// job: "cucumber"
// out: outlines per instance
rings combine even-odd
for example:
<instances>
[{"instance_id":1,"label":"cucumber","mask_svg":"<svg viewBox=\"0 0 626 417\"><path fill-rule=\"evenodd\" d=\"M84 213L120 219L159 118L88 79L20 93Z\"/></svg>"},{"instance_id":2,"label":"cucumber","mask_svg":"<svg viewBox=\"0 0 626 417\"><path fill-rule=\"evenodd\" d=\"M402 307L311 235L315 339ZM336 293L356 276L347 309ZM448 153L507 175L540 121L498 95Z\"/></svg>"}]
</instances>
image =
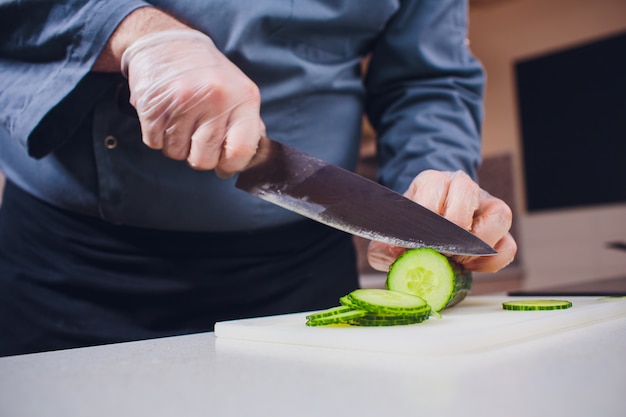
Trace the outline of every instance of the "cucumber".
<instances>
[{"instance_id":1,"label":"cucumber","mask_svg":"<svg viewBox=\"0 0 626 417\"><path fill-rule=\"evenodd\" d=\"M427 312L417 315L380 315L371 313L357 319L350 321L349 324L363 326L385 326L406 325L419 323L428 319L431 313Z\"/></svg>"},{"instance_id":2,"label":"cucumber","mask_svg":"<svg viewBox=\"0 0 626 417\"><path fill-rule=\"evenodd\" d=\"M332 308L308 315L306 317L307 320L315 320L326 317L333 316L338 314L347 312L352 310L352 308L348 306L341 305L341 306L332 307Z\"/></svg>"},{"instance_id":3,"label":"cucumber","mask_svg":"<svg viewBox=\"0 0 626 417\"><path fill-rule=\"evenodd\" d=\"M358 309L358 306L352 302L348 296L347 294L339 299L341 306L352 308L354 309Z\"/></svg>"},{"instance_id":4,"label":"cucumber","mask_svg":"<svg viewBox=\"0 0 626 417\"><path fill-rule=\"evenodd\" d=\"M308 319L306 323L307 326L319 326L332 324L345 323L365 316L367 312L363 310L355 310L349 309L348 311L332 314L325 316L319 317L312 319Z\"/></svg>"},{"instance_id":5,"label":"cucumber","mask_svg":"<svg viewBox=\"0 0 626 417\"><path fill-rule=\"evenodd\" d=\"M307 315L306 326L321 326L333 324L347 324L359 326L381 326L404 325L419 323L428 319L432 311L426 301L414 295L381 289L357 289L339 299L341 305Z\"/></svg>"},{"instance_id":6,"label":"cucumber","mask_svg":"<svg viewBox=\"0 0 626 417\"><path fill-rule=\"evenodd\" d=\"M395 291L379 289L359 289L353 291L347 295L348 301L354 306L372 313L392 315L419 315L425 313L429 314L431 309L427 302L423 299L414 295Z\"/></svg>"},{"instance_id":7,"label":"cucumber","mask_svg":"<svg viewBox=\"0 0 626 417\"><path fill-rule=\"evenodd\" d=\"M411 294L423 298L430 306L434 312L439 312L446 308L451 307L459 303L469 294L472 284L472 274L456 262L450 259L431 248L419 248L407 250L391 265L387 275L386 286L389 290Z\"/></svg>"},{"instance_id":8,"label":"cucumber","mask_svg":"<svg viewBox=\"0 0 626 417\"><path fill-rule=\"evenodd\" d=\"M538 300L524 300L504 302L502 307L506 310L526 311L545 310L554 310L567 309L572 307L572 303L568 301L564 300L545 300L542 299Z\"/></svg>"},{"instance_id":9,"label":"cucumber","mask_svg":"<svg viewBox=\"0 0 626 417\"><path fill-rule=\"evenodd\" d=\"M338 299L341 305L307 315L307 326L320 326L340 323L361 326L388 326L413 324L425 321L432 315L441 318L439 312L462 301L471 290L472 275L459 264L430 248L407 249L390 267L386 282L387 289L357 289Z\"/></svg>"}]
</instances>

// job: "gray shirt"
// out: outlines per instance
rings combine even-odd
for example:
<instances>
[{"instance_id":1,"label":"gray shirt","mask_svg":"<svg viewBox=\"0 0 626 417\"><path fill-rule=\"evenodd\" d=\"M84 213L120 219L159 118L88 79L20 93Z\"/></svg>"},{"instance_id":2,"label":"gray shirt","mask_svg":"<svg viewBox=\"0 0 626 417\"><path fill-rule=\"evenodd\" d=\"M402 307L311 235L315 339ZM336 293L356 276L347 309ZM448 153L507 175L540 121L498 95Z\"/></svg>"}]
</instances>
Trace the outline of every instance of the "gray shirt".
<instances>
[{"instance_id":1,"label":"gray shirt","mask_svg":"<svg viewBox=\"0 0 626 417\"><path fill-rule=\"evenodd\" d=\"M61 208L102 218L113 223L169 230L228 231L279 225L297 220L299 216L235 189L235 179L220 180L211 172L194 171L184 162L171 160L141 143L138 119L124 109L128 97L126 82L122 75L90 73L90 69L118 23L136 8L154 4L209 35L220 49L260 87L262 99L261 114L270 137L349 169L354 169L358 156L362 115L367 114L378 134L379 181L402 193L416 174L425 169L462 170L474 175L480 159L481 102L484 78L481 66L467 48L467 6L465 0L257 0L253 1L215 0L158 1L114 0L16 1L0 0L0 168L9 180L30 193ZM370 55L367 74L361 74L361 61Z\"/></svg>"}]
</instances>

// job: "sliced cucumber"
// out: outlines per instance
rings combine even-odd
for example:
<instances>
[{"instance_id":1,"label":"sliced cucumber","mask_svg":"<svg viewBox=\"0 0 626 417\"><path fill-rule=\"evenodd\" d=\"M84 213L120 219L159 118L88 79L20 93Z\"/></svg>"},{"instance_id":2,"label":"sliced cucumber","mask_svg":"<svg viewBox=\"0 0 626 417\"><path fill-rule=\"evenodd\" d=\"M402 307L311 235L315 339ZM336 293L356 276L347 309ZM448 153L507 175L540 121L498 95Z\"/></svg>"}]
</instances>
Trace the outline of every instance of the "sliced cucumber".
<instances>
[{"instance_id":1,"label":"sliced cucumber","mask_svg":"<svg viewBox=\"0 0 626 417\"><path fill-rule=\"evenodd\" d=\"M460 302L470 293L472 282L472 275L459 264L430 248L407 249L390 267L387 277L386 286L390 290L411 294L423 298L431 307L433 311L439 312Z\"/></svg>"},{"instance_id":2,"label":"sliced cucumber","mask_svg":"<svg viewBox=\"0 0 626 417\"><path fill-rule=\"evenodd\" d=\"M419 315L425 313L430 313L430 307L427 302L423 299L414 295L395 291L379 289L358 289L347 295L348 302L360 309L373 313L392 315Z\"/></svg>"},{"instance_id":3,"label":"sliced cucumber","mask_svg":"<svg viewBox=\"0 0 626 417\"><path fill-rule=\"evenodd\" d=\"M349 307L353 309L358 309L358 306L352 302L348 296L347 294L339 299L340 304L345 307Z\"/></svg>"},{"instance_id":4,"label":"sliced cucumber","mask_svg":"<svg viewBox=\"0 0 626 417\"><path fill-rule=\"evenodd\" d=\"M406 325L419 323L428 319L431 313L427 312L419 315L383 315L370 313L362 317L349 322L350 324L364 326L385 326Z\"/></svg>"},{"instance_id":5,"label":"sliced cucumber","mask_svg":"<svg viewBox=\"0 0 626 417\"><path fill-rule=\"evenodd\" d=\"M347 312L352 310L352 307L342 305L334 307L318 312L307 315L306 318L308 320L314 320Z\"/></svg>"},{"instance_id":6,"label":"sliced cucumber","mask_svg":"<svg viewBox=\"0 0 626 417\"><path fill-rule=\"evenodd\" d=\"M510 301L502 303L505 310L528 311L539 310L554 310L567 309L572 307L572 303L568 301L564 300L548 300L538 299L536 300L526 300Z\"/></svg>"},{"instance_id":7,"label":"sliced cucumber","mask_svg":"<svg viewBox=\"0 0 626 417\"><path fill-rule=\"evenodd\" d=\"M415 324L428 319L432 312L426 301L414 295L381 289L358 289L340 298L340 306L334 307L307 315L307 326L320 326L340 323L361 326L386 326Z\"/></svg>"},{"instance_id":8,"label":"sliced cucumber","mask_svg":"<svg viewBox=\"0 0 626 417\"><path fill-rule=\"evenodd\" d=\"M306 323L307 326L318 326L341 323L346 323L356 319L358 319L367 315L367 312L363 310L351 310L347 311L313 319L308 319Z\"/></svg>"}]
</instances>

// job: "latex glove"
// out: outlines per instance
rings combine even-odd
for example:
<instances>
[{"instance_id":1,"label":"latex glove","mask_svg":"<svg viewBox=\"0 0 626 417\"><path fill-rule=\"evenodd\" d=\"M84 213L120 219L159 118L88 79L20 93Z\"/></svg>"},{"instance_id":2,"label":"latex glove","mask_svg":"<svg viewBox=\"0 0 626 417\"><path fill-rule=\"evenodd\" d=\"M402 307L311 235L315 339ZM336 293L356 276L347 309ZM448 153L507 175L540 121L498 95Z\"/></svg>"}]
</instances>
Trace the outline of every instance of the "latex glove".
<instances>
[{"instance_id":1,"label":"latex glove","mask_svg":"<svg viewBox=\"0 0 626 417\"><path fill-rule=\"evenodd\" d=\"M161 149L166 156L178 160L185 160L196 169L215 169L218 176L227 177L244 168L255 154L259 139L266 131L260 116L260 95L258 87L237 67L220 52L209 37L195 30L170 30L141 37L126 49L121 60L122 73L127 75L131 94L130 102L136 109L141 126L143 142L152 149Z\"/></svg>"},{"instance_id":2,"label":"latex glove","mask_svg":"<svg viewBox=\"0 0 626 417\"><path fill-rule=\"evenodd\" d=\"M478 236L497 251L498 255L479 257L455 256L451 257L469 270L480 272L496 272L510 263L517 252L517 246L509 231L512 224L512 211L502 200L492 196L482 189L464 172L446 172L429 170L421 173L416 177L404 195L408 198L428 208ZM368 248L368 261L374 269L387 272L391 263L407 249L372 241Z\"/></svg>"}]
</instances>

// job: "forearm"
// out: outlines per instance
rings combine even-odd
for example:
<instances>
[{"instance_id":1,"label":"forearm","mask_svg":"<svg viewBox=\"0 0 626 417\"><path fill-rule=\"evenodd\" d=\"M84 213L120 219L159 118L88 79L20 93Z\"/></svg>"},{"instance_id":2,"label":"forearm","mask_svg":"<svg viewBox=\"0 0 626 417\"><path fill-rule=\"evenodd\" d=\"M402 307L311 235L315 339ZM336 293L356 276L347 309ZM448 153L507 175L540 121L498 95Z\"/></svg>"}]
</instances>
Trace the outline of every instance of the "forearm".
<instances>
[{"instance_id":1,"label":"forearm","mask_svg":"<svg viewBox=\"0 0 626 417\"><path fill-rule=\"evenodd\" d=\"M93 78L88 75L116 27L135 10L152 6L141 0L59 0L51 1L29 0L0 0L0 25L3 29L0 33L0 65L2 73L0 77L0 123L9 133L12 139L19 142L33 157L40 158L48 154L59 146L72 135L81 119L87 116L93 104L109 86L112 80L101 74ZM71 118L64 115L71 114Z\"/></svg>"},{"instance_id":2,"label":"forearm","mask_svg":"<svg viewBox=\"0 0 626 417\"><path fill-rule=\"evenodd\" d=\"M168 14L158 9L151 7L143 7L132 12L122 21L112 35L92 68L93 72L119 72L121 59L123 53L132 42L145 35L166 30L192 29L186 25Z\"/></svg>"},{"instance_id":3,"label":"forearm","mask_svg":"<svg viewBox=\"0 0 626 417\"><path fill-rule=\"evenodd\" d=\"M467 10L465 2L456 0L426 0L418 2L403 2L397 18L392 21L374 49L365 82L367 93L367 113L378 134L380 167L379 181L403 193L418 173L426 169L451 171L462 170L474 177L480 156L480 126L482 118L482 95L484 76L480 63L472 56L466 45L467 28L466 17Z\"/></svg>"}]
</instances>

